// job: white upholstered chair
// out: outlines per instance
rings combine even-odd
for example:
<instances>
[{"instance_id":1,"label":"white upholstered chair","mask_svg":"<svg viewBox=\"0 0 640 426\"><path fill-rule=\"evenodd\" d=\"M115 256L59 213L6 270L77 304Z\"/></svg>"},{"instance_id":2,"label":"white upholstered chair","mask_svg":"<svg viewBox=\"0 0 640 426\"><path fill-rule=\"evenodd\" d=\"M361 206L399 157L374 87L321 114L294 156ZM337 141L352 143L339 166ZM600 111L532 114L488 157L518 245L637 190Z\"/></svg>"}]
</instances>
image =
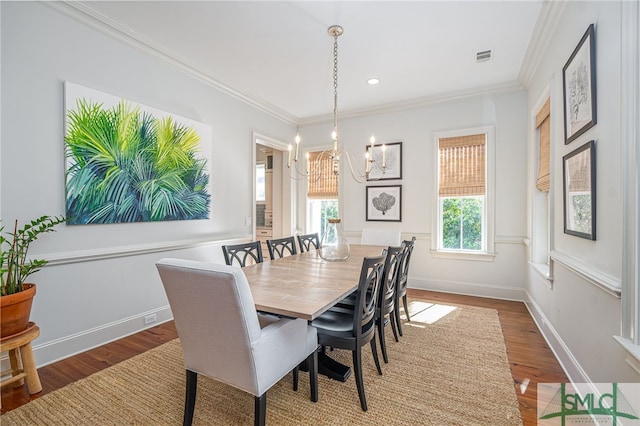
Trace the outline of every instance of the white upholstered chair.
<instances>
[{"instance_id":1,"label":"white upholstered chair","mask_svg":"<svg viewBox=\"0 0 640 426\"><path fill-rule=\"evenodd\" d=\"M366 245L372 245L391 246L396 247L401 245L401 229L374 228L362 228L361 244Z\"/></svg>"},{"instance_id":2,"label":"white upholstered chair","mask_svg":"<svg viewBox=\"0 0 640 426\"><path fill-rule=\"evenodd\" d=\"M240 389L253 395L255 400L255 425L264 425L266 420L266 391L290 372L294 370L294 390L297 389L297 366L307 360L310 373L311 391L311 401L317 401L317 331L303 319L287 319L269 315L258 315L245 275L240 267L178 259L162 259L156 264L168 298L182 348L186 373L186 387L184 425L190 425L193 418L197 385L197 375L202 374Z\"/></svg>"}]
</instances>

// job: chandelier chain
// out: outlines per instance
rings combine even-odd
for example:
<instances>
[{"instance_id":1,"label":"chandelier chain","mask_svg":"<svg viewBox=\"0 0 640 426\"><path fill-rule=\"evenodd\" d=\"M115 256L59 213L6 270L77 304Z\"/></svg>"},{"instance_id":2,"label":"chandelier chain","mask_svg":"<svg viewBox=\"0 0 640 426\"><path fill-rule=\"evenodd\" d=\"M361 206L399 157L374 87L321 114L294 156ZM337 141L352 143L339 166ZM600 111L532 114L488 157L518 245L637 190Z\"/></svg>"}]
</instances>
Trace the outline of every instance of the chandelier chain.
<instances>
[{"instance_id":1,"label":"chandelier chain","mask_svg":"<svg viewBox=\"0 0 640 426\"><path fill-rule=\"evenodd\" d=\"M337 107L338 87L338 33L334 34L333 59L333 73L334 95L334 129L337 133L337 119L338 111Z\"/></svg>"}]
</instances>

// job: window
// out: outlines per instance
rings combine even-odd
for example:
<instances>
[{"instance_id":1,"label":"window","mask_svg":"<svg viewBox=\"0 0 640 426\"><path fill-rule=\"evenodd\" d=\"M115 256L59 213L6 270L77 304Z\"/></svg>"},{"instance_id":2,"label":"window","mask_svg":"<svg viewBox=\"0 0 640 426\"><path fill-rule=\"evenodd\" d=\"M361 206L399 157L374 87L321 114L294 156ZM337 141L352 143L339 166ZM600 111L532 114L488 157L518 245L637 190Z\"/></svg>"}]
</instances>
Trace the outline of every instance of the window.
<instances>
[{"instance_id":1,"label":"window","mask_svg":"<svg viewBox=\"0 0 640 426\"><path fill-rule=\"evenodd\" d=\"M338 218L338 176L333 173L333 166L329 156L321 152L310 152L308 160L309 170L309 176L307 196L307 232L318 232L319 236L322 237L328 218Z\"/></svg>"},{"instance_id":2,"label":"window","mask_svg":"<svg viewBox=\"0 0 640 426\"><path fill-rule=\"evenodd\" d=\"M439 217L438 250L477 251L486 252L486 207L486 133L440 138L438 142L438 192Z\"/></svg>"},{"instance_id":3,"label":"window","mask_svg":"<svg viewBox=\"0 0 640 426\"><path fill-rule=\"evenodd\" d=\"M537 173L532 200L531 248L531 263L548 281L552 279L549 267L550 233L550 202L549 198L550 184L550 161L551 139L550 99L548 96L537 112L535 118L535 148L537 152Z\"/></svg>"},{"instance_id":4,"label":"window","mask_svg":"<svg viewBox=\"0 0 640 426\"><path fill-rule=\"evenodd\" d=\"M433 154L433 175L436 186L432 200L432 209L434 213L432 222L431 254L435 257L480 261L493 261L495 256L494 239L494 197L492 189L494 185L494 169L493 152L495 131L492 125L483 127L438 133L434 135Z\"/></svg>"}]
</instances>

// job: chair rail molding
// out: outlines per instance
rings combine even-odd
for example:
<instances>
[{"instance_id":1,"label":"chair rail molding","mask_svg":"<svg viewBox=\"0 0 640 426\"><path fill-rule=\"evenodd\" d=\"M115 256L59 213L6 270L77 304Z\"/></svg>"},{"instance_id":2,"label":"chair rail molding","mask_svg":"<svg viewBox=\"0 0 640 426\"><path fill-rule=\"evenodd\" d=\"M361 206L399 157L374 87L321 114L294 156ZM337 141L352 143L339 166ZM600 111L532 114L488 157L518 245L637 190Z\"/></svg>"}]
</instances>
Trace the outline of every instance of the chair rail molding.
<instances>
[{"instance_id":1,"label":"chair rail molding","mask_svg":"<svg viewBox=\"0 0 640 426\"><path fill-rule=\"evenodd\" d=\"M42 254L38 256L48 261L47 267L108 259L123 257L143 255L154 253L188 249L206 245L214 245L233 244L251 240L252 235L247 235L223 239L212 237L207 237L182 240L124 246L108 247L91 250L83 250L64 252L53 254Z\"/></svg>"},{"instance_id":2,"label":"chair rail molding","mask_svg":"<svg viewBox=\"0 0 640 426\"><path fill-rule=\"evenodd\" d=\"M617 298L621 298L621 279L603 271L601 271L587 264L576 258L557 250L552 250L549 257L554 261L559 263L586 280L611 295Z\"/></svg>"}]
</instances>

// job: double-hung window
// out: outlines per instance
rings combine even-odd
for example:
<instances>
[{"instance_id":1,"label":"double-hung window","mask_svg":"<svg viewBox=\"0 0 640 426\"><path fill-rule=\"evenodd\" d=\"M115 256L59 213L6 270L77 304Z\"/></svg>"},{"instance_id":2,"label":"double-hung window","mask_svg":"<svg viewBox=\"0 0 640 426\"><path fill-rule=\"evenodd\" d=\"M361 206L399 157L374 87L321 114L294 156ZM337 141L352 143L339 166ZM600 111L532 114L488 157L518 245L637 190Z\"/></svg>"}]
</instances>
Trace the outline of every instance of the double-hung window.
<instances>
[{"instance_id":1,"label":"double-hung window","mask_svg":"<svg viewBox=\"0 0 640 426\"><path fill-rule=\"evenodd\" d=\"M319 236L322 237L328 219L338 217L338 176L333 173L333 165L329 155L325 152L310 152L308 160L309 169L309 173L307 197L307 232L318 232Z\"/></svg>"},{"instance_id":2,"label":"double-hung window","mask_svg":"<svg viewBox=\"0 0 640 426\"><path fill-rule=\"evenodd\" d=\"M436 253L485 254L493 252L493 243L491 221L492 214L489 190L489 156L492 132L487 129L476 129L471 132L450 133L436 136L437 162L437 218L435 238Z\"/></svg>"},{"instance_id":3,"label":"double-hung window","mask_svg":"<svg viewBox=\"0 0 640 426\"><path fill-rule=\"evenodd\" d=\"M531 264L550 284L552 277L549 262L550 240L550 200L549 196L551 176L550 178L550 170L551 132L550 98L546 96L546 99L535 115L535 132L534 137L537 154L537 175L535 181L535 189L532 195L532 211L530 252L531 256Z\"/></svg>"}]
</instances>

